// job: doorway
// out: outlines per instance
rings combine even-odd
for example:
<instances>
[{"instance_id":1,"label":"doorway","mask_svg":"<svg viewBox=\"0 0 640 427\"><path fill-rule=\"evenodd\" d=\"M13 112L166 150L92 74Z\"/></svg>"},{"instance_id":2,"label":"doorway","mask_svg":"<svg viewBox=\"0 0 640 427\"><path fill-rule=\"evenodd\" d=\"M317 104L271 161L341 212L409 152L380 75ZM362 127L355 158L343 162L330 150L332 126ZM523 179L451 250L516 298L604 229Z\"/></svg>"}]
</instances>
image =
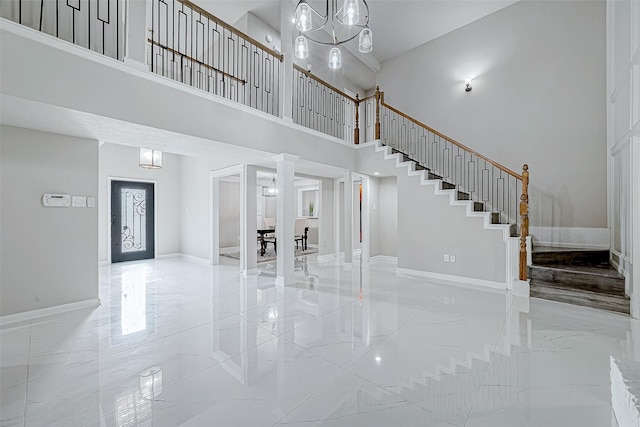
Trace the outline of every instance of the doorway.
<instances>
[{"instance_id":1,"label":"doorway","mask_svg":"<svg viewBox=\"0 0 640 427\"><path fill-rule=\"evenodd\" d=\"M147 259L155 258L154 223L154 184L146 182L113 181L111 183L111 263Z\"/></svg>"}]
</instances>

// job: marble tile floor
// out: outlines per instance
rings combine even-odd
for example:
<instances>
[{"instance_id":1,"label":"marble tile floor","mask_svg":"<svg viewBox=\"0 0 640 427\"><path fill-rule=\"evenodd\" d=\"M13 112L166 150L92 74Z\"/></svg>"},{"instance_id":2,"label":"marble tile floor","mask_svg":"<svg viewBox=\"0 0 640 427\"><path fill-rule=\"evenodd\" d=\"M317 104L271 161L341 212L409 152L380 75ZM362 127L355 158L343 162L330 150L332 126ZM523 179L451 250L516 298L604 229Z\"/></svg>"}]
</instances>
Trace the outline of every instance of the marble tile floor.
<instances>
[{"instance_id":1,"label":"marble tile floor","mask_svg":"<svg viewBox=\"0 0 640 427\"><path fill-rule=\"evenodd\" d=\"M640 359L640 322L625 316L542 300L516 298L507 293L432 282L396 274L394 265L385 263L341 265L337 262L318 264L313 256L297 260L296 286L275 288L273 271L244 278L235 265L204 266L177 259L124 263L100 267L100 307L6 326L0 332L0 426L464 426L468 427L499 426L617 426L611 403L610 358L632 361Z\"/></svg>"}]
</instances>

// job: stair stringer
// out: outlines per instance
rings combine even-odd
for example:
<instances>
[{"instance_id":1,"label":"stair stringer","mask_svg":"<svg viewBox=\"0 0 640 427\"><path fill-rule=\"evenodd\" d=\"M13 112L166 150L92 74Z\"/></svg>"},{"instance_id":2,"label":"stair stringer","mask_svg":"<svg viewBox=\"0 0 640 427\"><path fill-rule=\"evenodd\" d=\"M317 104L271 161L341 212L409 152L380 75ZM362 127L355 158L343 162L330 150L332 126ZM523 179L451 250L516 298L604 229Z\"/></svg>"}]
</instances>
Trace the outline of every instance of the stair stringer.
<instances>
[{"instance_id":1,"label":"stair stringer","mask_svg":"<svg viewBox=\"0 0 640 427\"><path fill-rule=\"evenodd\" d=\"M371 143L375 147L375 151L383 153L385 160L395 161L395 167L398 169L406 169L407 176L412 176L419 177L422 185L430 186L434 186L434 194L439 195L449 196L451 206L462 206L466 207L466 215L469 217L483 218L483 225L484 229L503 230L503 239L505 242L511 237L509 224L493 224L491 221L491 212L476 212L473 208L474 200L460 200L456 199L456 189L442 189L443 179L428 179L427 171L415 169L415 162L411 161L404 161L402 153L392 153L392 147L383 145L379 139ZM361 147L366 148L366 144Z\"/></svg>"},{"instance_id":2,"label":"stair stringer","mask_svg":"<svg viewBox=\"0 0 640 427\"><path fill-rule=\"evenodd\" d=\"M369 170L377 170L382 162L385 174L394 175L403 180L417 180L418 186L431 188L431 194L443 198L448 197L448 204L453 207L464 207L464 216L477 220L481 220L482 229L495 232L501 232L501 239L504 246L500 251L504 253L504 273L499 280L488 280L480 278L476 280L470 276L468 283L502 289L513 289L513 279L518 273L514 273L512 260L518 257L518 253L511 253L516 246L511 242L511 226L507 224L492 224L491 212L474 212L474 200L457 200L457 189L442 189L443 179L428 179L428 171L416 169L414 161L405 161L402 153L392 153L392 147L383 145L380 140L358 146L358 171ZM446 280L459 280L465 283L467 275L457 275L435 269L423 268L403 268L401 256L399 256L399 271L410 274L419 274L423 272L429 277Z\"/></svg>"}]
</instances>

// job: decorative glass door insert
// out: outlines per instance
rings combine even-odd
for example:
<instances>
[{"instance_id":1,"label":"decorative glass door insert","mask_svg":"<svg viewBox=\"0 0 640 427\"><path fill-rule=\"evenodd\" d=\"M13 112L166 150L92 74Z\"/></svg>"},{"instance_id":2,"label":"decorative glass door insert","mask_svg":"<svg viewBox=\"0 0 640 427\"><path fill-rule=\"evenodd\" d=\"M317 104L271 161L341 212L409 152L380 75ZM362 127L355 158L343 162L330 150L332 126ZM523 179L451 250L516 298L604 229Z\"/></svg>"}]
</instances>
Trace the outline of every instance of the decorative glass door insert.
<instances>
[{"instance_id":1,"label":"decorative glass door insert","mask_svg":"<svg viewBox=\"0 0 640 427\"><path fill-rule=\"evenodd\" d=\"M150 183L117 181L112 181L111 195L111 230L112 262L118 262L154 258L154 217L153 213L154 199L154 185Z\"/></svg>"}]
</instances>

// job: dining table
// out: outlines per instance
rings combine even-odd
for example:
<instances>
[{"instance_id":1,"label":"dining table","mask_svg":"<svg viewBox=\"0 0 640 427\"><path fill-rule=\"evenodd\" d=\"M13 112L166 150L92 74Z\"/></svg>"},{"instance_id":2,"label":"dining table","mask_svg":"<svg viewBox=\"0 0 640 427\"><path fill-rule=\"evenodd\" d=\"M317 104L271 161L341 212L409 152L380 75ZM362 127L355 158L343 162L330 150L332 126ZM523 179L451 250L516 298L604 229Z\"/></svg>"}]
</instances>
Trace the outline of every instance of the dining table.
<instances>
[{"instance_id":1,"label":"dining table","mask_svg":"<svg viewBox=\"0 0 640 427\"><path fill-rule=\"evenodd\" d=\"M267 228L263 229L258 229L257 231L260 243L260 255L264 257L266 250L266 246L267 244L265 240L265 236L266 234L275 233L275 228Z\"/></svg>"}]
</instances>

